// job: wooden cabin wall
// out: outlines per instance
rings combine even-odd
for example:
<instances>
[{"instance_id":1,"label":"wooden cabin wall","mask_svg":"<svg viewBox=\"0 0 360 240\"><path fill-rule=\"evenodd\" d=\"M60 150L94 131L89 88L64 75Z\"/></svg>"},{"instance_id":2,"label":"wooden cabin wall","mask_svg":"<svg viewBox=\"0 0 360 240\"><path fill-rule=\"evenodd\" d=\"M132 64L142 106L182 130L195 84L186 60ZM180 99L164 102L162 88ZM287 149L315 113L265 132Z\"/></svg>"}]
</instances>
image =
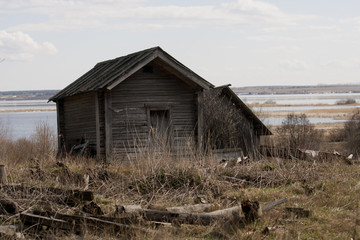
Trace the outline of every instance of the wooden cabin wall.
<instances>
[{"instance_id":1,"label":"wooden cabin wall","mask_svg":"<svg viewBox=\"0 0 360 240\"><path fill-rule=\"evenodd\" d=\"M62 100L63 106L62 116L59 116L62 120L60 132L63 134L66 148L68 152L74 144L79 144L82 138L89 141L91 146L96 150L96 126L95 103L95 93L86 93L66 98Z\"/></svg>"},{"instance_id":2,"label":"wooden cabin wall","mask_svg":"<svg viewBox=\"0 0 360 240\"><path fill-rule=\"evenodd\" d=\"M194 136L195 123L197 118L195 108L196 90L165 70L159 65L152 63L151 67L146 67L141 69L116 87L111 91L112 103L112 128L113 150L117 153L131 153L136 152L138 148L147 147L149 142L148 106L168 106L170 111L172 149L179 154L181 151L185 151L186 145L195 145Z\"/></svg>"},{"instance_id":3,"label":"wooden cabin wall","mask_svg":"<svg viewBox=\"0 0 360 240\"><path fill-rule=\"evenodd\" d=\"M98 100L98 104L99 110L98 108L99 119L99 123L100 141L100 155L101 157L105 156L105 101L104 103L105 99L104 92L100 92L97 94Z\"/></svg>"}]
</instances>

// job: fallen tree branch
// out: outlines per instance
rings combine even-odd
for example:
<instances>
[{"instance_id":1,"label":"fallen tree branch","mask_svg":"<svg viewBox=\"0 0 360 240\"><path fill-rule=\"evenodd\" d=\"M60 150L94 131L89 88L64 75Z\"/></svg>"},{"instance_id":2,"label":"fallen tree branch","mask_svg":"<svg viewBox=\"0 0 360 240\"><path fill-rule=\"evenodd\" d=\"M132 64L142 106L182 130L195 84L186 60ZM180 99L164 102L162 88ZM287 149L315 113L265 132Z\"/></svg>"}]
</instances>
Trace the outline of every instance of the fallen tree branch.
<instances>
[{"instance_id":1,"label":"fallen tree branch","mask_svg":"<svg viewBox=\"0 0 360 240\"><path fill-rule=\"evenodd\" d=\"M278 200L274 202L267 204L261 208L262 212L264 212L268 211L277 206L283 203L286 203L287 201L287 199L285 198Z\"/></svg>"}]
</instances>

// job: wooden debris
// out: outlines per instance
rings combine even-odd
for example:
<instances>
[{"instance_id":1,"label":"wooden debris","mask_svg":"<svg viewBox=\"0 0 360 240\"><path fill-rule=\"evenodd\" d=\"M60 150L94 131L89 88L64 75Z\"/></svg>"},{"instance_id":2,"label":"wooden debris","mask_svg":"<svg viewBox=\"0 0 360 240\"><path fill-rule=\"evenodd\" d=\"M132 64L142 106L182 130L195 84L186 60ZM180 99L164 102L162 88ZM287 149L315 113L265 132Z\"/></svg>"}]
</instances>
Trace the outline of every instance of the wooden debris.
<instances>
[{"instance_id":1,"label":"wooden debris","mask_svg":"<svg viewBox=\"0 0 360 240\"><path fill-rule=\"evenodd\" d=\"M26 212L24 212L19 215L21 220L24 225L37 226L46 226L55 229L59 229L79 234L83 233L85 226L88 230L93 231L97 233L101 233L105 232L108 234L113 234L117 235L132 232L150 233L152 234L156 232L145 228L119 223L112 221L107 220L94 217L90 217L75 215L70 215L54 213L49 215L44 212L37 214ZM47 215L49 216L42 216Z\"/></svg>"},{"instance_id":2,"label":"wooden debris","mask_svg":"<svg viewBox=\"0 0 360 240\"><path fill-rule=\"evenodd\" d=\"M115 215L125 213L138 213L144 210L142 209L141 205L123 205L121 206L116 206Z\"/></svg>"},{"instance_id":3,"label":"wooden debris","mask_svg":"<svg viewBox=\"0 0 360 240\"><path fill-rule=\"evenodd\" d=\"M197 204L193 205L187 205L185 206L169 207L165 209L170 212L181 213L192 213L209 212L214 211L218 209L218 206L215 204Z\"/></svg>"},{"instance_id":4,"label":"wooden debris","mask_svg":"<svg viewBox=\"0 0 360 240\"><path fill-rule=\"evenodd\" d=\"M285 198L278 200L274 202L267 204L261 208L262 212L264 212L268 211L277 206L283 203L286 203L287 201L287 199Z\"/></svg>"},{"instance_id":5,"label":"wooden debris","mask_svg":"<svg viewBox=\"0 0 360 240\"><path fill-rule=\"evenodd\" d=\"M261 209L258 201L253 201L245 200L241 202L242 213L243 211L245 218L245 220L248 222L252 222L257 219L261 216Z\"/></svg>"},{"instance_id":6,"label":"wooden debris","mask_svg":"<svg viewBox=\"0 0 360 240\"><path fill-rule=\"evenodd\" d=\"M144 209L141 213L141 217L142 216L144 220L150 221L161 222L166 222L180 224L192 224L205 225L209 225L215 222L220 221L229 220L228 216L220 215L212 215L208 213L177 213L165 211L153 210L148 209ZM241 217L240 215L239 218Z\"/></svg>"},{"instance_id":7,"label":"wooden debris","mask_svg":"<svg viewBox=\"0 0 360 240\"><path fill-rule=\"evenodd\" d=\"M12 185L4 185L0 186L0 189L4 189L6 191L16 191L28 193L40 192L41 193L50 193L61 196L64 198L68 198L70 197L77 200L78 201L91 201L94 199L94 195L92 191L83 191L75 189L66 189L51 187L44 188L38 187L33 187L27 186L20 184L16 184Z\"/></svg>"},{"instance_id":8,"label":"wooden debris","mask_svg":"<svg viewBox=\"0 0 360 240\"><path fill-rule=\"evenodd\" d=\"M48 217L37 215L30 213L26 212L22 212L21 214L20 212L20 218L21 222L25 225L35 225L39 226L44 225L52 228L66 230L70 231L74 229L74 225L66 221L58 219Z\"/></svg>"}]
</instances>

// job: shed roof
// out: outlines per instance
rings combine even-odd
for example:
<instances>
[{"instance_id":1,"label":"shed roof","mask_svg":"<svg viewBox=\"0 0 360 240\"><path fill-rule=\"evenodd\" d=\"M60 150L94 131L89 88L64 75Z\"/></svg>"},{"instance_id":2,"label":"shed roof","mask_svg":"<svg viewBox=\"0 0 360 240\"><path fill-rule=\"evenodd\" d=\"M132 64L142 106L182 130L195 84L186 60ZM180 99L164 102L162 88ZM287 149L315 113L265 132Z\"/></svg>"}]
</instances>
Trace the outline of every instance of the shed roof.
<instances>
[{"instance_id":1,"label":"shed roof","mask_svg":"<svg viewBox=\"0 0 360 240\"><path fill-rule=\"evenodd\" d=\"M90 70L58 93L49 99L49 101L56 101L63 98L83 93L102 90L110 90L116 86L137 71L155 59L158 58L179 75L184 77L203 89L208 89L214 86L198 75L171 56L159 47L154 47L114 59L101 62L97 64Z\"/></svg>"},{"instance_id":2,"label":"shed roof","mask_svg":"<svg viewBox=\"0 0 360 240\"><path fill-rule=\"evenodd\" d=\"M227 95L230 99L243 113L246 117L248 119L252 122L253 122L255 129L259 134L260 135L272 135L272 133L264 124L254 113L237 95L229 86L231 85L223 85L225 86L221 86L214 88L217 89L221 89L221 93Z\"/></svg>"}]
</instances>

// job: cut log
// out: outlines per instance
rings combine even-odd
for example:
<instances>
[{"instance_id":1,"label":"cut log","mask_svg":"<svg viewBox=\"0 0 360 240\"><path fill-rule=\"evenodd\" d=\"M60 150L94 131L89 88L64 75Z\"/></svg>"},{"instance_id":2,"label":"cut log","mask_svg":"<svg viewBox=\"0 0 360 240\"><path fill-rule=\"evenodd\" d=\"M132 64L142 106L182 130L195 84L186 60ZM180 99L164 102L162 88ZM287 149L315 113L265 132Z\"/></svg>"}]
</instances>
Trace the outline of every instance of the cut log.
<instances>
[{"instance_id":1,"label":"cut log","mask_svg":"<svg viewBox=\"0 0 360 240\"><path fill-rule=\"evenodd\" d=\"M217 205L213 204L196 204L194 205L188 205L184 206L170 207L166 208L167 211L177 213L193 213L208 212L215 211L218 207Z\"/></svg>"}]
</instances>

